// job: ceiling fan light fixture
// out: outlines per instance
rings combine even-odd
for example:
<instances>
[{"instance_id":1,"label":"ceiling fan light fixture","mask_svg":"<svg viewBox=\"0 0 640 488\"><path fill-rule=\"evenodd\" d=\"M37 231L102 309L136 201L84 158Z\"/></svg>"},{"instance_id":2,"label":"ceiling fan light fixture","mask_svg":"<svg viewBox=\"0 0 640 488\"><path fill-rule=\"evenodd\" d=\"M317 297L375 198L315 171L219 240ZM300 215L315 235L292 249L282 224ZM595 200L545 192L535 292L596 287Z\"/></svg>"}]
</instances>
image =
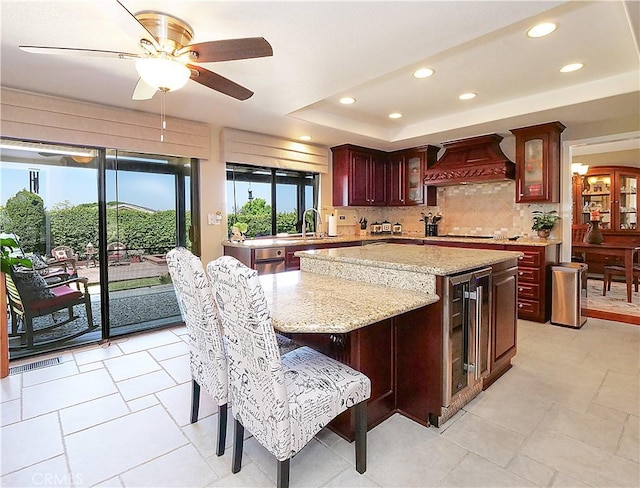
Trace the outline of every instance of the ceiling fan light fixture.
<instances>
[{"instance_id":1,"label":"ceiling fan light fixture","mask_svg":"<svg viewBox=\"0 0 640 488\"><path fill-rule=\"evenodd\" d=\"M190 78L191 72L185 65L171 59L164 57L156 57L158 58L149 57L136 60L136 69L139 75L145 83L159 90L166 91L174 91L183 87Z\"/></svg>"},{"instance_id":2,"label":"ceiling fan light fixture","mask_svg":"<svg viewBox=\"0 0 640 488\"><path fill-rule=\"evenodd\" d=\"M72 155L71 158L74 162L81 164L87 164L94 160L93 156L88 156Z\"/></svg>"}]
</instances>

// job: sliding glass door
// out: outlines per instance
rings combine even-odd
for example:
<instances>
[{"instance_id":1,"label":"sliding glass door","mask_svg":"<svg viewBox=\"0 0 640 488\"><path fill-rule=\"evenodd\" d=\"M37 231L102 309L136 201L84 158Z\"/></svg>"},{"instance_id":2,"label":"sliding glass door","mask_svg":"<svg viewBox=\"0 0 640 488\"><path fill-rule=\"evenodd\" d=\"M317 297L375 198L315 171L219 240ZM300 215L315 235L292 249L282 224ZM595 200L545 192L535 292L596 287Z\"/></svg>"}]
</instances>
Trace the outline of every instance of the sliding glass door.
<instances>
[{"instance_id":1,"label":"sliding glass door","mask_svg":"<svg viewBox=\"0 0 640 488\"><path fill-rule=\"evenodd\" d=\"M22 246L15 251L41 263L36 271L48 286L55 281L52 264L58 264L65 260L73 264L66 269L74 290L86 283L90 302L89 310L84 304L75 306L71 318L64 309L33 318L34 347L27 346L25 317L19 314L9 315L10 356L13 359L182 322L164 257L167 251L177 245L193 247L188 237L191 223L192 185L191 168L198 163L187 159L109 150L5 140L0 140L0 234L15 237ZM16 306L29 306L26 302Z\"/></svg>"},{"instance_id":2,"label":"sliding glass door","mask_svg":"<svg viewBox=\"0 0 640 488\"><path fill-rule=\"evenodd\" d=\"M105 188L106 212L106 273L108 285L108 295L104 298L109 304L109 320L107 326L107 335L113 337L181 322L180 312L168 271L165 254L176 245L190 246L187 236L187 224L190 220L190 160L182 158L164 157L110 150L106 154Z\"/></svg>"},{"instance_id":3,"label":"sliding glass door","mask_svg":"<svg viewBox=\"0 0 640 488\"><path fill-rule=\"evenodd\" d=\"M27 257L33 262L33 266L24 283L18 296L9 297L9 345L11 359L79 344L101 340L102 306L100 299L100 271L91 249L98 245L99 225L98 180L100 152L90 148L1 140L0 165L0 230L4 237L12 237L20 244L14 253ZM66 280L72 291L84 290L87 283L88 302L74 307L71 317L64 307L49 313L38 314L37 297L45 294L44 285L52 294L62 290L62 286L50 287ZM33 347L27 346L26 314L33 315Z\"/></svg>"}]
</instances>

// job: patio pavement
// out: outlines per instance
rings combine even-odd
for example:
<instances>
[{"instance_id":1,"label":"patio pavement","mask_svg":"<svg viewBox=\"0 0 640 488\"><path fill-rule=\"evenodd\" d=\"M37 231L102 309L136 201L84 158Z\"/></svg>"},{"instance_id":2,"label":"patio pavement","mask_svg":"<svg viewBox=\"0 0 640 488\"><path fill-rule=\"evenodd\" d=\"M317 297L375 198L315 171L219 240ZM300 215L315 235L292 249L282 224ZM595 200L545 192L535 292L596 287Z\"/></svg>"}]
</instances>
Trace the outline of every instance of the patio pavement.
<instances>
[{"instance_id":1,"label":"patio pavement","mask_svg":"<svg viewBox=\"0 0 640 488\"><path fill-rule=\"evenodd\" d=\"M156 264L155 262L144 260L142 262L117 265L112 265L108 267L108 273L110 282L158 276L168 273L168 267L166 262ZM81 262L78 266L77 271L79 276L88 278L90 284L95 284L99 283L99 266L88 266Z\"/></svg>"}]
</instances>

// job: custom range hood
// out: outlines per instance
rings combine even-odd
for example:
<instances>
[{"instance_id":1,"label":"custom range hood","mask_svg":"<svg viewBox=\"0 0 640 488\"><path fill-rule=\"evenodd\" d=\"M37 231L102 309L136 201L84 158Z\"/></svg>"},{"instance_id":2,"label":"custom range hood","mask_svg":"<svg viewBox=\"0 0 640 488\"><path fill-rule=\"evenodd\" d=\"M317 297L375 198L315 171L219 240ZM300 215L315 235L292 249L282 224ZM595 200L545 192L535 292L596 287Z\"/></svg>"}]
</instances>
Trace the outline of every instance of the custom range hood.
<instances>
[{"instance_id":1,"label":"custom range hood","mask_svg":"<svg viewBox=\"0 0 640 488\"><path fill-rule=\"evenodd\" d=\"M515 164L504 155L499 145L503 137L495 133L491 134L447 142L442 144L445 149L444 154L431 168L425 169L424 184L431 186L441 186L502 181L515 179Z\"/></svg>"}]
</instances>

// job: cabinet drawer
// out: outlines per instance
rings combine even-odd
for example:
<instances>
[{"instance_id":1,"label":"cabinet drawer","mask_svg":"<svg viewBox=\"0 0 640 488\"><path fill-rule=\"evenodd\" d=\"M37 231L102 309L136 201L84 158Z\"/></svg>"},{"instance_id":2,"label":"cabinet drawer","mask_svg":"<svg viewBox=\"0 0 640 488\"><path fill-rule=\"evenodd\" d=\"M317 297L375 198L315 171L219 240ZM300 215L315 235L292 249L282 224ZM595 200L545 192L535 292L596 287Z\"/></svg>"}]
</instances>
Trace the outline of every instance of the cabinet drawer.
<instances>
[{"instance_id":1,"label":"cabinet drawer","mask_svg":"<svg viewBox=\"0 0 640 488\"><path fill-rule=\"evenodd\" d=\"M523 281L527 282L536 283L540 283L540 270L538 269L523 267L518 267L518 281L519 283Z\"/></svg>"},{"instance_id":2,"label":"cabinet drawer","mask_svg":"<svg viewBox=\"0 0 640 488\"><path fill-rule=\"evenodd\" d=\"M528 300L518 298L518 314L535 316L539 315L540 309L540 302L536 300Z\"/></svg>"},{"instance_id":3,"label":"cabinet drawer","mask_svg":"<svg viewBox=\"0 0 640 488\"><path fill-rule=\"evenodd\" d=\"M524 266L535 267L539 267L541 263L541 255L539 252L523 251L523 256L518 258L518 264Z\"/></svg>"},{"instance_id":4,"label":"cabinet drawer","mask_svg":"<svg viewBox=\"0 0 640 488\"><path fill-rule=\"evenodd\" d=\"M534 284L522 282L519 283L517 288L518 292L518 298L525 298L534 300L538 300L540 297L540 287L538 284Z\"/></svg>"}]
</instances>

